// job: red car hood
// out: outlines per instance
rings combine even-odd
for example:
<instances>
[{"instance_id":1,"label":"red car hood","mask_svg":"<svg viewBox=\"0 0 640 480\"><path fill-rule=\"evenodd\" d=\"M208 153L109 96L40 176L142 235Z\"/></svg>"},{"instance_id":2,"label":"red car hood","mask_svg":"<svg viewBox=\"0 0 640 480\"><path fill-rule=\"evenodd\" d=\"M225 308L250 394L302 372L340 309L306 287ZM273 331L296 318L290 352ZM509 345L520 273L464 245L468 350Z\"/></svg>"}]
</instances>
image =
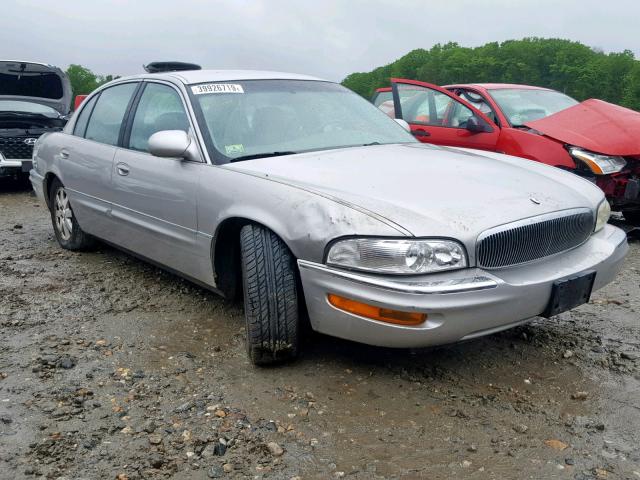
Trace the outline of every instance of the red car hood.
<instances>
[{"instance_id":1,"label":"red car hood","mask_svg":"<svg viewBox=\"0 0 640 480\"><path fill-rule=\"evenodd\" d=\"M526 123L526 126L562 142L598 153L622 156L635 156L640 155L640 113L617 105L594 99L589 99L579 104L561 111L542 119Z\"/></svg>"}]
</instances>

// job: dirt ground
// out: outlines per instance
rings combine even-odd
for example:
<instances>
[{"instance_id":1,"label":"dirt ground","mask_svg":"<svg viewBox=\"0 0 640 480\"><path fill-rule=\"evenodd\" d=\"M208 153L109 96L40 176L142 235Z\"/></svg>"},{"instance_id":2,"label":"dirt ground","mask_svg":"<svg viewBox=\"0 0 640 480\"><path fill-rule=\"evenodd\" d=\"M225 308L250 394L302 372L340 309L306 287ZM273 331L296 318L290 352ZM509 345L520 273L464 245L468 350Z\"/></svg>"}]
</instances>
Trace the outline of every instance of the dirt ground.
<instances>
[{"instance_id":1,"label":"dirt ground","mask_svg":"<svg viewBox=\"0 0 640 480\"><path fill-rule=\"evenodd\" d=\"M242 309L198 287L104 245L91 254L61 251L53 236L48 212L27 189L2 181L0 193L0 479L268 478L437 479L613 478L640 479L640 243L634 241L624 270L616 282L595 294L590 304L550 320L539 319L524 327L474 341L433 349L397 350L374 348L315 334L299 361L276 368L256 368L248 363L245 353Z\"/></svg>"}]
</instances>

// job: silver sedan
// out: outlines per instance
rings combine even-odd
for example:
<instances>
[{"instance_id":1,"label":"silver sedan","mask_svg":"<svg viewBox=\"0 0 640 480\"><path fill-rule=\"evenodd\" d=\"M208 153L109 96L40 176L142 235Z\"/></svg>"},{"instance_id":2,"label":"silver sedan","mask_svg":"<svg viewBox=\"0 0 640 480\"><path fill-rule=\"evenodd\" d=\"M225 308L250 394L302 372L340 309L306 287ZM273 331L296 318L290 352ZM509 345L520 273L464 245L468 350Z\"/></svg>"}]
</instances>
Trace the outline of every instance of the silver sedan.
<instances>
[{"instance_id":1,"label":"silver sedan","mask_svg":"<svg viewBox=\"0 0 640 480\"><path fill-rule=\"evenodd\" d=\"M495 153L436 147L418 143L403 126L340 85L306 76L270 72L201 70L151 74L119 79L104 86L88 97L63 132L47 134L36 143L31 181L38 196L49 207L56 237L63 249L86 249L98 238L159 265L230 298L244 297L249 357L258 365L293 358L299 351L303 321L320 333L380 346L419 347L469 339L519 325L537 316L552 316L588 301L592 291L614 280L628 249L624 232L608 224L609 206L598 188L575 175L542 164ZM473 115L453 105L443 107L443 115ZM457 136L475 135L474 131L458 128Z\"/></svg>"}]
</instances>

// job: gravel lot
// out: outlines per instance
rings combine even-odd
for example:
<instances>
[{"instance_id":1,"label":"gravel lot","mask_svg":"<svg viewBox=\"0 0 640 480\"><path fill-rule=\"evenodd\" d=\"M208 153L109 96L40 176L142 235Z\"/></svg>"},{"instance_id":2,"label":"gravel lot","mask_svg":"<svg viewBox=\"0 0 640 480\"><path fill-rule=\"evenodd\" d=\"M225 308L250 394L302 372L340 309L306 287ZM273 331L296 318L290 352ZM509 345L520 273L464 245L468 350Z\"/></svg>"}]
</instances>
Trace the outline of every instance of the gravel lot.
<instances>
[{"instance_id":1,"label":"gravel lot","mask_svg":"<svg viewBox=\"0 0 640 480\"><path fill-rule=\"evenodd\" d=\"M615 283L596 293L590 304L550 320L539 319L526 326L472 342L433 349L397 350L375 348L315 335L298 361L287 366L266 369L250 366L245 357L242 309L198 287L104 245L91 253L63 252L55 242L47 211L28 190L5 181L0 187L0 478L128 479L151 478L342 478L365 479L392 478L498 478L640 478L640 244L634 241L624 271Z\"/></svg>"}]
</instances>

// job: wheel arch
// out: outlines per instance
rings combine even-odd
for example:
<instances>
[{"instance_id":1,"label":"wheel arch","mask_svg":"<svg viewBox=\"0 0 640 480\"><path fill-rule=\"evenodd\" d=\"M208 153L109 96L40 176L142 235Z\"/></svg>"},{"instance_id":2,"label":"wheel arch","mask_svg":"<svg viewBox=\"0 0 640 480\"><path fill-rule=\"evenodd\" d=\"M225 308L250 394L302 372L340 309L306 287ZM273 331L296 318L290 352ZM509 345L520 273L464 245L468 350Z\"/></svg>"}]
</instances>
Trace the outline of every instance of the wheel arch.
<instances>
[{"instance_id":1,"label":"wheel arch","mask_svg":"<svg viewBox=\"0 0 640 480\"><path fill-rule=\"evenodd\" d=\"M59 177L53 172L47 172L44 178L43 191L45 199L46 204L48 208L51 208L50 201L51 185L52 187L54 180L58 180L61 184L62 182Z\"/></svg>"},{"instance_id":2,"label":"wheel arch","mask_svg":"<svg viewBox=\"0 0 640 480\"><path fill-rule=\"evenodd\" d=\"M240 257L240 231L245 225L252 224L261 226L271 231L280 238L290 251L294 258L297 258L293 250L286 239L278 229L252 218L241 216L233 216L225 219L219 224L213 237L211 245L211 257L216 288L228 299L236 300L240 298L242 293L242 283Z\"/></svg>"}]
</instances>

